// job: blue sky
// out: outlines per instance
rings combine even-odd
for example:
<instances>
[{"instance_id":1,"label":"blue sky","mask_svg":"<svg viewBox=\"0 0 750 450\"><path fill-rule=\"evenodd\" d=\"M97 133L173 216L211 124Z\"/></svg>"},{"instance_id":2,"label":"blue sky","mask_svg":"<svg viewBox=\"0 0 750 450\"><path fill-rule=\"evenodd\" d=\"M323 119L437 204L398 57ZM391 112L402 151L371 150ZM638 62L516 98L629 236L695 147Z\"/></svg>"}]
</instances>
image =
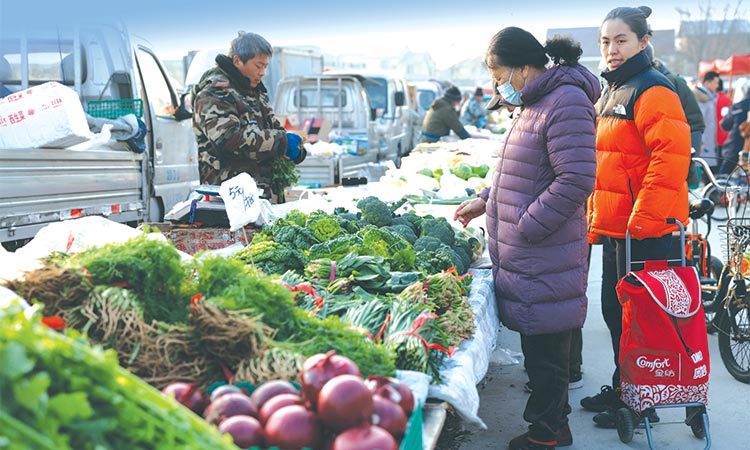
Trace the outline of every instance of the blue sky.
<instances>
[{"instance_id":1,"label":"blue sky","mask_svg":"<svg viewBox=\"0 0 750 450\"><path fill-rule=\"evenodd\" d=\"M446 1L435 0L303 1L296 0L262 1L233 0L221 2L206 0L129 0L118 2L107 0L46 0L36 1L0 0L0 26L6 26L19 20L31 20L47 26L75 20L104 20L113 16L122 19L133 33L149 41L164 58L176 58L190 50L226 47L238 30L252 31L263 35L273 45L317 45L327 53L378 56L397 55L406 50L430 52L440 67L482 54L491 36L503 27L512 25L526 28L541 39L548 28L598 26L608 11L617 6L649 5L654 11L649 21L654 29L676 28L680 17L675 8L679 6L687 9L695 16L700 16L700 7L712 6L715 18L722 18L725 5L731 5L731 17L738 1L714 0L658 0L646 1L572 0L488 1L484 0Z\"/></svg>"}]
</instances>

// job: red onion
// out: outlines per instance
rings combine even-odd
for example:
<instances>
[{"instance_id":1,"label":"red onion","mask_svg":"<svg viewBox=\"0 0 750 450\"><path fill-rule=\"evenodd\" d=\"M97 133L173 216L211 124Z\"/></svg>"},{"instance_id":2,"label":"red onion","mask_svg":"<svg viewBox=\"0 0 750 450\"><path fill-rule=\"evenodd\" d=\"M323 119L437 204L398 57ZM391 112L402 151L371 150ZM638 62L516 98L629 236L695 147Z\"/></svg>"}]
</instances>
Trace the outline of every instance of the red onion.
<instances>
[{"instance_id":1,"label":"red onion","mask_svg":"<svg viewBox=\"0 0 750 450\"><path fill-rule=\"evenodd\" d=\"M410 388L404 383L395 378L382 376L370 375L365 383L374 395L376 394L399 404L402 408L406 416L409 417L414 408L414 397ZM390 389L381 389L385 386L392 388ZM396 392L393 392L394 388Z\"/></svg>"},{"instance_id":2,"label":"red onion","mask_svg":"<svg viewBox=\"0 0 750 450\"><path fill-rule=\"evenodd\" d=\"M339 375L326 383L320 391L317 404L320 420L327 426L336 431L341 431L364 422L369 422L373 412L373 402L372 395L360 377L355 375Z\"/></svg>"},{"instance_id":3,"label":"red onion","mask_svg":"<svg viewBox=\"0 0 750 450\"><path fill-rule=\"evenodd\" d=\"M317 401L319 392L326 383L331 379L340 375L348 374L360 376L361 374L358 368L354 362L348 358L336 354L333 349L325 354L316 354L307 359L304 364L300 374L300 380L302 397L313 410L317 407Z\"/></svg>"},{"instance_id":4,"label":"red onion","mask_svg":"<svg viewBox=\"0 0 750 450\"><path fill-rule=\"evenodd\" d=\"M398 444L391 434L380 427L368 424L363 424L358 427L351 428L343 432L335 439L332 450L370 450L374 449L383 450L398 450Z\"/></svg>"},{"instance_id":5,"label":"red onion","mask_svg":"<svg viewBox=\"0 0 750 450\"><path fill-rule=\"evenodd\" d=\"M238 415L246 415L257 418L258 414L257 407L246 395L238 393L229 393L219 397L206 408L204 415L207 421L217 425L227 418Z\"/></svg>"},{"instance_id":6,"label":"red onion","mask_svg":"<svg viewBox=\"0 0 750 450\"><path fill-rule=\"evenodd\" d=\"M227 384L216 387L211 393L210 396L210 401L212 402L223 395L230 393L245 393L242 389L234 385Z\"/></svg>"},{"instance_id":7,"label":"red onion","mask_svg":"<svg viewBox=\"0 0 750 450\"><path fill-rule=\"evenodd\" d=\"M231 435L235 445L241 448L247 448L255 446L260 447L264 446L264 432L262 427L258 420L252 417L244 415L236 415L224 420L218 427L219 433L227 433Z\"/></svg>"},{"instance_id":8,"label":"red onion","mask_svg":"<svg viewBox=\"0 0 750 450\"><path fill-rule=\"evenodd\" d=\"M300 449L306 447L315 449L319 448L322 441L322 428L319 420L316 414L300 405L284 406L271 415L265 425L266 446L271 447L277 447L285 449Z\"/></svg>"},{"instance_id":9,"label":"red onion","mask_svg":"<svg viewBox=\"0 0 750 450\"><path fill-rule=\"evenodd\" d=\"M265 424L270 416L282 407L293 405L302 405L302 400L300 396L296 394L283 393L270 398L260 409L259 414L259 419L262 424Z\"/></svg>"},{"instance_id":10,"label":"red onion","mask_svg":"<svg viewBox=\"0 0 750 450\"><path fill-rule=\"evenodd\" d=\"M182 382L177 382L169 384L160 391L165 395L171 396L180 403L190 409L197 414L201 414L206 404L205 398L203 395L194 385Z\"/></svg>"},{"instance_id":11,"label":"red onion","mask_svg":"<svg viewBox=\"0 0 750 450\"><path fill-rule=\"evenodd\" d=\"M378 395L373 396L374 410L372 420L372 424L381 427L390 433L396 439L400 439L406 431L407 423L407 418L400 405Z\"/></svg>"},{"instance_id":12,"label":"red onion","mask_svg":"<svg viewBox=\"0 0 750 450\"><path fill-rule=\"evenodd\" d=\"M290 382L281 380L272 380L261 384L254 390L250 398L256 405L260 409L267 400L279 394L285 393L298 394L297 390Z\"/></svg>"}]
</instances>

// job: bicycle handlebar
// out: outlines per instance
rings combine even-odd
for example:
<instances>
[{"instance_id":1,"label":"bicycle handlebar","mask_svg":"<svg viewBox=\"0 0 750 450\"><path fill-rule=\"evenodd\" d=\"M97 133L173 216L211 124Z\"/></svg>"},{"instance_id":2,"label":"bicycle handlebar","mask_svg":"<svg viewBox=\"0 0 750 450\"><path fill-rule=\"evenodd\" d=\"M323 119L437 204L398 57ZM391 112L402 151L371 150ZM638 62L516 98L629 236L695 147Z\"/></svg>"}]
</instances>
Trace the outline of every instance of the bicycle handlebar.
<instances>
[{"instance_id":1,"label":"bicycle handlebar","mask_svg":"<svg viewBox=\"0 0 750 450\"><path fill-rule=\"evenodd\" d=\"M723 192L731 191L738 192L748 192L750 189L750 187L746 186L730 185L727 183L719 183L715 177L710 167L707 162L703 159L699 157L692 157L692 161L696 162L702 167L705 174L708 178L711 184L719 190Z\"/></svg>"}]
</instances>

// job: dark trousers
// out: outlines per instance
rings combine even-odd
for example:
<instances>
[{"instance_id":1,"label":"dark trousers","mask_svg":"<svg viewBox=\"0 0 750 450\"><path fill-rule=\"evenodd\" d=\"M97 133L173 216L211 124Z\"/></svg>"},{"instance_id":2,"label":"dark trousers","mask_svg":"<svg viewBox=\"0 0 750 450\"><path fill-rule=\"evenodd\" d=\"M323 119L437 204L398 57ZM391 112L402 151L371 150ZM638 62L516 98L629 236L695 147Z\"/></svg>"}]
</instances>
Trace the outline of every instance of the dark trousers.
<instances>
[{"instance_id":1,"label":"dark trousers","mask_svg":"<svg viewBox=\"0 0 750 450\"><path fill-rule=\"evenodd\" d=\"M530 436L536 440L545 441L556 440L556 432L568 423L568 415L571 411L568 401L569 359L571 336L571 330L557 333L529 336L521 335L521 345L524 356L524 364L533 389L529 396L523 416L524 420L530 423L529 430Z\"/></svg>"},{"instance_id":2,"label":"dark trousers","mask_svg":"<svg viewBox=\"0 0 750 450\"><path fill-rule=\"evenodd\" d=\"M582 360L582 328L571 330L571 337L569 361L569 374L571 375L581 371L583 361ZM588 250L587 265L590 265L591 251L592 247L589 243Z\"/></svg>"},{"instance_id":3,"label":"dark trousers","mask_svg":"<svg viewBox=\"0 0 750 450\"><path fill-rule=\"evenodd\" d=\"M626 253L625 240L605 237L603 244L601 301L603 317L610 332L614 356L615 369L612 378L612 386L616 387L620 385L619 358L620 339L622 332L622 309L616 291L616 285L619 279L626 275L631 269L626 267ZM652 238L641 240L631 239L631 261L661 260L668 258L672 243L672 236L671 234L658 238ZM639 270L643 267L636 264L632 269Z\"/></svg>"},{"instance_id":4,"label":"dark trousers","mask_svg":"<svg viewBox=\"0 0 750 450\"><path fill-rule=\"evenodd\" d=\"M582 328L578 328L571 331L570 353L569 358L569 374L581 372L582 362Z\"/></svg>"}]
</instances>

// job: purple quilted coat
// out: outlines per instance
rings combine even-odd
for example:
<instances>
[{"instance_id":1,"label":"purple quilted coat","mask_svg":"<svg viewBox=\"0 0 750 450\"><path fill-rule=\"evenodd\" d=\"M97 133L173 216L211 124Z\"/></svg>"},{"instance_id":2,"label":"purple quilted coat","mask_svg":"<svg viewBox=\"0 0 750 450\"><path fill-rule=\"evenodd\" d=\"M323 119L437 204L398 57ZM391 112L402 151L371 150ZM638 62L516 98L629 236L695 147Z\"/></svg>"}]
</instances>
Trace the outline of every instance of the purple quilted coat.
<instances>
[{"instance_id":1,"label":"purple quilted coat","mask_svg":"<svg viewBox=\"0 0 750 450\"><path fill-rule=\"evenodd\" d=\"M587 259L588 249L586 233L585 203L593 188L595 176L595 103L601 93L598 79L581 65L573 66L554 66L526 85L522 91L523 108L517 111L507 136L506 143L500 150L493 185L479 194L487 203L486 213L489 251L493 265L496 298L501 320L507 327L526 335L553 333L582 327L586 316Z\"/></svg>"}]
</instances>

